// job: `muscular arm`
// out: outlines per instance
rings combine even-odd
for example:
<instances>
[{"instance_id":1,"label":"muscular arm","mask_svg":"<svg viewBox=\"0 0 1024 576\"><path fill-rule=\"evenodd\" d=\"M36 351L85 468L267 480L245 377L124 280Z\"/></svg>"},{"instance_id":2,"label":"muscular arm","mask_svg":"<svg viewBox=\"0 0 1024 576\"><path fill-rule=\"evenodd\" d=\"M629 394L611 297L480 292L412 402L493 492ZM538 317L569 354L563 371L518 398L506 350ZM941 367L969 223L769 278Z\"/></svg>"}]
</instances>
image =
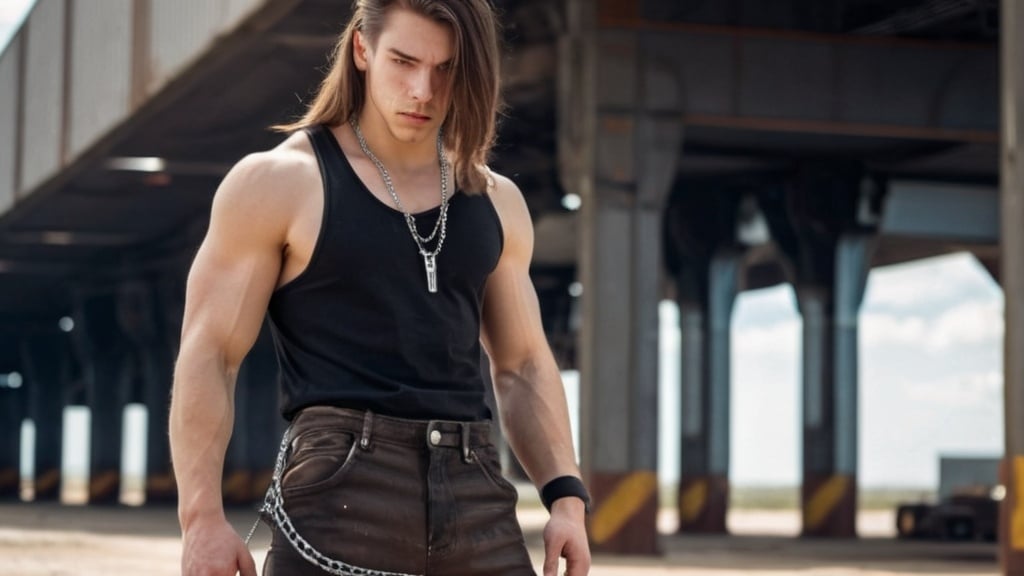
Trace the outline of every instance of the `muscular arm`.
<instances>
[{"instance_id":1,"label":"muscular arm","mask_svg":"<svg viewBox=\"0 0 1024 576\"><path fill-rule=\"evenodd\" d=\"M543 331L538 301L529 273L533 247L533 232L529 214L521 194L514 184L498 176L491 195L504 227L505 245L499 264L488 280L483 311L483 341L490 357L497 401L502 424L511 446L535 485L540 488L553 479L565 475L580 476L573 449L567 404L560 373ZM559 554L567 557L570 576L586 574L590 563L583 523L584 503L576 498L568 497L556 500L552 508L552 520L545 531L546 549L545 574L553 574Z\"/></svg>"},{"instance_id":2,"label":"muscular arm","mask_svg":"<svg viewBox=\"0 0 1024 576\"><path fill-rule=\"evenodd\" d=\"M210 560L203 543L218 536L229 539L221 499L221 482L225 451L232 431L234 387L239 366L258 335L268 303L280 273L288 214L274 193L281 168L270 152L247 157L232 169L215 195L208 232L197 254L188 278L180 350L176 365L170 414L170 445L179 495L179 518L184 536L183 573L235 574L235 567L220 567L217 562L246 564L247 554ZM251 573L248 566L238 565L243 574ZM221 541L220 546L238 545Z\"/></svg>"}]
</instances>

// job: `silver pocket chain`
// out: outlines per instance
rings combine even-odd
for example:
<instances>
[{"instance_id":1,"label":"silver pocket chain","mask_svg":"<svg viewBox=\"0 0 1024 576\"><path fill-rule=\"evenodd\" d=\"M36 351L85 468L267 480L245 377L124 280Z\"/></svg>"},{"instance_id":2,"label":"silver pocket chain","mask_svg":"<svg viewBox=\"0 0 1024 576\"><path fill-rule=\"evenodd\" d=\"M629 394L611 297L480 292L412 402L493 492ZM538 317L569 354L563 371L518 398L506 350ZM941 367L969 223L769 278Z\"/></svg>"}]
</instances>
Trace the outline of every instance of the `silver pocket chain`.
<instances>
[{"instance_id":1,"label":"silver pocket chain","mask_svg":"<svg viewBox=\"0 0 1024 576\"><path fill-rule=\"evenodd\" d=\"M290 427L284 433L276 461L272 480L259 511L260 515L266 513L286 538L294 549L305 559L330 574L337 576L417 576L412 574L382 571L359 567L329 557L319 552L300 535L285 510L281 486L281 479L288 453L291 431ZM247 547L260 521L258 517L244 541Z\"/></svg>"}]
</instances>

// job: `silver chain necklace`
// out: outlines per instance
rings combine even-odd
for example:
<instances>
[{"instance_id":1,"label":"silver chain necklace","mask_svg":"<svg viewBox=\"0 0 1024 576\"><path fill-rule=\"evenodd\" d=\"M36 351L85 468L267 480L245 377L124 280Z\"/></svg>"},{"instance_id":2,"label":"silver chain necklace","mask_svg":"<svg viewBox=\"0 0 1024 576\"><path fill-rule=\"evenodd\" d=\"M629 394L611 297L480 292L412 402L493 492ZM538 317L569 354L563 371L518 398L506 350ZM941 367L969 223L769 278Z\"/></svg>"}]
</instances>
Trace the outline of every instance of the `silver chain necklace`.
<instances>
[{"instance_id":1,"label":"silver chain necklace","mask_svg":"<svg viewBox=\"0 0 1024 576\"><path fill-rule=\"evenodd\" d=\"M428 289L430 293L437 293L437 268L436 257L440 253L446 237L446 226L448 210L448 198L447 194L448 176L448 164L444 154L442 140L442 131L438 130L437 143L437 151L441 177L441 197L440 214L431 234L426 237L421 236L417 229L414 216L405 210L395 190L389 173L382 163L370 150L357 121L353 116L350 122L359 144L364 154L374 163L380 173L386 188L397 208L404 216L406 223L419 252L423 258L427 277ZM434 251L427 251L424 245L434 239L435 235L439 238Z\"/></svg>"}]
</instances>

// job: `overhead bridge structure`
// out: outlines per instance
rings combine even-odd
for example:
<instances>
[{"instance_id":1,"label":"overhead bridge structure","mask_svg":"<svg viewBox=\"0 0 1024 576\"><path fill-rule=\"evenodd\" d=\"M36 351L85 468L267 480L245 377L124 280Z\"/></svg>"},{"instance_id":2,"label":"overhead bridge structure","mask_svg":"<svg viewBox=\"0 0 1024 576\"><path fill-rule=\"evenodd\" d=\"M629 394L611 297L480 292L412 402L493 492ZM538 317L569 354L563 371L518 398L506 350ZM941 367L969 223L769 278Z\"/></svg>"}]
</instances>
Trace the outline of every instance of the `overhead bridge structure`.
<instances>
[{"instance_id":1,"label":"overhead bridge structure","mask_svg":"<svg viewBox=\"0 0 1024 576\"><path fill-rule=\"evenodd\" d=\"M507 102L493 164L523 189L538 234L533 274L550 340L561 365L581 369L581 458L596 504L589 529L596 550L657 554L657 302L668 297L679 302L682 333L680 532L724 532L729 489L729 328L736 294L785 282L793 285L803 320L802 504L804 536L854 537L857 484L857 325L869 269L955 251L970 251L1007 290L1007 356L1020 345L1021 243L1021 173L1015 155L1020 137L1024 13L1013 2L930 0L726 0L719 2L640 0L495 0L506 35L503 77ZM229 167L246 153L270 148L282 138L266 128L300 115L328 65L328 56L348 15L347 4L331 0L39 0L0 58L0 375L0 412L0 495L18 497L19 425L26 417L37 423L32 488L37 501L59 497L63 407L82 404L91 408L90 503L116 503L120 489L121 413L127 402L148 405L146 502L171 501L176 497L166 441L167 408L189 264L206 229L212 194ZM239 374L237 420L225 472L226 500L249 503L265 488L279 431L273 346L265 330ZM1007 402L1008 470L1024 452L1024 416ZM1024 533L1014 535L1006 553L1008 573L1024 573ZM1007 376L1008 398L1021 398L1024 381ZM1011 482L1007 507L1024 518Z\"/></svg>"}]
</instances>

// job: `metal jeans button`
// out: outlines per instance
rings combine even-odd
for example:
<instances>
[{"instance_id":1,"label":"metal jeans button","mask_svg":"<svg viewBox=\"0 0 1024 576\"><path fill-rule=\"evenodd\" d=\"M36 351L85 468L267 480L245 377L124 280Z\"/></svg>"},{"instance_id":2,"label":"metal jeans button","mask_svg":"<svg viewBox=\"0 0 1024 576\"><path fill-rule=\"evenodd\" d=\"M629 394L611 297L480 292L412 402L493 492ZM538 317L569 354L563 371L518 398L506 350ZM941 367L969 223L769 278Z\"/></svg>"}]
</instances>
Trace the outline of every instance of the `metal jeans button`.
<instances>
[{"instance_id":1,"label":"metal jeans button","mask_svg":"<svg viewBox=\"0 0 1024 576\"><path fill-rule=\"evenodd\" d=\"M430 432L429 440L432 445L436 446L440 444L442 436L440 431L435 429Z\"/></svg>"}]
</instances>

